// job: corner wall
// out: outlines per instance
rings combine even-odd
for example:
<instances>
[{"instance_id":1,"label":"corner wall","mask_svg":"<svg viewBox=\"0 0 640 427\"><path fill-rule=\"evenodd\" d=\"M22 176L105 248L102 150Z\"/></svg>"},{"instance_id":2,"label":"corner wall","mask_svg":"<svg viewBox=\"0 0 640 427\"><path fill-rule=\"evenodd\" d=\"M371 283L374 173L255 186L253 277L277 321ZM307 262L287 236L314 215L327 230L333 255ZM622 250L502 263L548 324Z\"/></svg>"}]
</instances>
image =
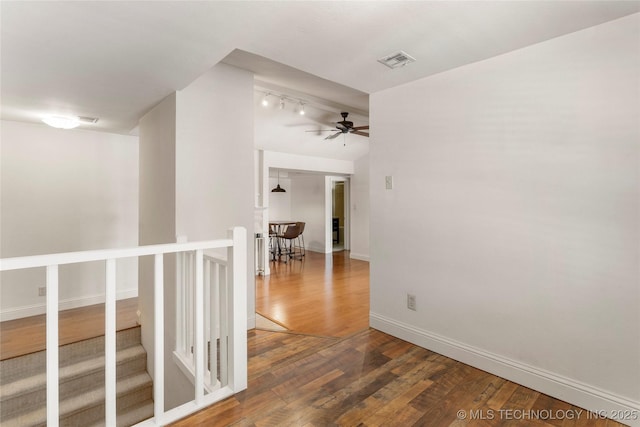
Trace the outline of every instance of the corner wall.
<instances>
[{"instance_id":1,"label":"corner wall","mask_svg":"<svg viewBox=\"0 0 640 427\"><path fill-rule=\"evenodd\" d=\"M634 15L371 95L371 326L591 410L640 409L640 227L639 194L640 156L640 15ZM417 312L406 309L406 293L417 296ZM393 176L395 189L385 190L384 177Z\"/></svg>"},{"instance_id":2,"label":"corner wall","mask_svg":"<svg viewBox=\"0 0 640 427\"><path fill-rule=\"evenodd\" d=\"M255 327L255 286L254 253L254 188L253 73L221 63L216 65L183 90L177 93L176 128L176 233L192 241L227 238L227 230L235 226L241 226L247 228L247 279L247 324L250 329Z\"/></svg>"},{"instance_id":3,"label":"corner wall","mask_svg":"<svg viewBox=\"0 0 640 427\"><path fill-rule=\"evenodd\" d=\"M249 329L255 327L255 292L253 264L253 245L254 197L253 98L253 74L224 64L218 64L197 79L185 89L169 96L145 116L140 123L140 188L141 244L164 243L175 242L178 236L189 241L225 239L229 228L243 225L248 231L248 243L247 324ZM176 334L175 319L175 256L165 256L165 408L173 408L194 398L194 387L172 360ZM153 370L153 330L147 326L153 325L153 268L151 259L140 259L140 306L143 313L143 343L148 352L149 371Z\"/></svg>"},{"instance_id":4,"label":"corner wall","mask_svg":"<svg viewBox=\"0 0 640 427\"><path fill-rule=\"evenodd\" d=\"M139 164L140 184L140 245L176 243L176 95L172 94L163 100L140 120L140 160ZM172 408L193 398L194 390L190 382L179 370L173 361L172 357L175 346L175 304L176 260L175 255L164 255L164 273L165 285L164 290L165 312L164 333L165 353L164 363L165 369L165 408ZM139 261L139 306L141 313L142 343L147 352L147 370L153 378L155 365L154 358L154 266L152 257L141 257Z\"/></svg>"}]
</instances>

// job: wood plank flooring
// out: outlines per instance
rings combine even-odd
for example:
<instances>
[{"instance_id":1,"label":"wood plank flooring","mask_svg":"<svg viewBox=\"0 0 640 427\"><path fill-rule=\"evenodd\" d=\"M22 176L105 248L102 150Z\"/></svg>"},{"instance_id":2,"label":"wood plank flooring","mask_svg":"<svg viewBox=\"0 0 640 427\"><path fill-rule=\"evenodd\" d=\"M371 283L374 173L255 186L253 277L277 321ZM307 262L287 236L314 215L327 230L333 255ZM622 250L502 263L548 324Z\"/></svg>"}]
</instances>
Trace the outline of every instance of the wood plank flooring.
<instances>
[{"instance_id":1,"label":"wood plank flooring","mask_svg":"<svg viewBox=\"0 0 640 427\"><path fill-rule=\"evenodd\" d=\"M584 410L372 329L368 328L369 274L368 263L348 259L348 252L326 255L308 252L305 262L271 263L272 275L256 280L256 312L289 328L291 332L249 331L248 341L249 361L248 366L249 386L247 390L174 424L179 427L196 426L438 426L463 426L610 427L622 425L613 421L599 419Z\"/></svg>"},{"instance_id":2,"label":"wood plank flooring","mask_svg":"<svg viewBox=\"0 0 640 427\"><path fill-rule=\"evenodd\" d=\"M174 424L179 427L196 426L434 426L469 426L604 427L622 426L614 421L600 419L584 410L372 329L367 329L347 338L334 338L255 330L249 331L249 386L247 390Z\"/></svg>"},{"instance_id":3,"label":"wood plank flooring","mask_svg":"<svg viewBox=\"0 0 640 427\"><path fill-rule=\"evenodd\" d=\"M11 358L43 350L46 348L46 315L39 315L10 321L0 322L0 360ZM104 304L98 304L59 312L59 344L64 345L104 335ZM137 298L116 301L116 327L118 331L137 326Z\"/></svg>"},{"instance_id":4,"label":"wood plank flooring","mask_svg":"<svg viewBox=\"0 0 640 427\"><path fill-rule=\"evenodd\" d=\"M286 263L276 261L270 263L271 276L260 276L256 278L256 312L294 332L335 337L345 337L369 327L369 262L349 259L349 252L345 251L328 254L307 251L304 261L292 260Z\"/></svg>"}]
</instances>

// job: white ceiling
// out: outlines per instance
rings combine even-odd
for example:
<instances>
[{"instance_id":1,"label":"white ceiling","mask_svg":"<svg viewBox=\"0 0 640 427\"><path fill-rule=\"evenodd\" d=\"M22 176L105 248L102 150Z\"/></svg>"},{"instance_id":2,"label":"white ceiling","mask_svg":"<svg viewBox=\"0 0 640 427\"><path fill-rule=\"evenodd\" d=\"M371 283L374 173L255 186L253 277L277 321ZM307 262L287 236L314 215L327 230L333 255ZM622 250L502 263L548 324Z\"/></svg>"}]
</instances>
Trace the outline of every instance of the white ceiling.
<instances>
[{"instance_id":1,"label":"white ceiling","mask_svg":"<svg viewBox=\"0 0 640 427\"><path fill-rule=\"evenodd\" d=\"M465 2L447 1L334 1L261 2L247 1L205 2L173 1L148 2L144 1L100 2L89 1L49 2L1 1L1 115L5 120L38 121L45 114L69 114L101 118L98 124L86 128L126 134L132 132L141 116L171 92L182 89L221 60L255 71L258 86L307 95L327 107L300 119L284 118L273 110L256 108L256 126L279 126L283 141L300 145L324 138L304 131L340 120L339 110L347 107L356 126L367 120L369 94L466 64L481 60L640 11L640 1L488 1ZM392 70L378 63L378 59L402 49L418 60L403 68ZM347 158L360 155L348 145L367 138L350 135L340 157ZM256 141L260 145L277 144L272 141Z\"/></svg>"}]
</instances>

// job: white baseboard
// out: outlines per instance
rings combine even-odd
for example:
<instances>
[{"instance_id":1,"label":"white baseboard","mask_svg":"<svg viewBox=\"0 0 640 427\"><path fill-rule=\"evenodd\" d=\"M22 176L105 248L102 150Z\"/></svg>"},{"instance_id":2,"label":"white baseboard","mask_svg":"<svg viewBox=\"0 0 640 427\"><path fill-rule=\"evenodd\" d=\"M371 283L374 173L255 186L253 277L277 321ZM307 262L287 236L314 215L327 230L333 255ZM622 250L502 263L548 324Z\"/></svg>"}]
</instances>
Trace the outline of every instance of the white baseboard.
<instances>
[{"instance_id":1,"label":"white baseboard","mask_svg":"<svg viewBox=\"0 0 640 427\"><path fill-rule=\"evenodd\" d=\"M0 311L0 321L6 321L43 314L47 311L45 303L31 305L11 308ZM72 298L59 301L59 311L92 305L104 303L105 299L105 294L88 296L77 298ZM117 300L133 298L138 296L138 288L118 291L116 295Z\"/></svg>"},{"instance_id":2,"label":"white baseboard","mask_svg":"<svg viewBox=\"0 0 640 427\"><path fill-rule=\"evenodd\" d=\"M370 258L369 255L359 254L351 252L350 254L350 258L358 260L370 262Z\"/></svg>"},{"instance_id":3,"label":"white baseboard","mask_svg":"<svg viewBox=\"0 0 640 427\"><path fill-rule=\"evenodd\" d=\"M306 247L306 250L313 251L311 252L327 253L324 246L323 246L311 244Z\"/></svg>"},{"instance_id":4,"label":"white baseboard","mask_svg":"<svg viewBox=\"0 0 640 427\"><path fill-rule=\"evenodd\" d=\"M631 415L635 414L637 419L617 420L624 424L635 427L640 427L640 403L599 388L529 365L432 333L375 313L370 313L370 326L381 331L456 360L572 404L599 414L617 414L627 410Z\"/></svg>"},{"instance_id":5,"label":"white baseboard","mask_svg":"<svg viewBox=\"0 0 640 427\"><path fill-rule=\"evenodd\" d=\"M249 313L247 320L247 330L254 329L255 329L256 325L256 320L255 311L253 314Z\"/></svg>"}]
</instances>

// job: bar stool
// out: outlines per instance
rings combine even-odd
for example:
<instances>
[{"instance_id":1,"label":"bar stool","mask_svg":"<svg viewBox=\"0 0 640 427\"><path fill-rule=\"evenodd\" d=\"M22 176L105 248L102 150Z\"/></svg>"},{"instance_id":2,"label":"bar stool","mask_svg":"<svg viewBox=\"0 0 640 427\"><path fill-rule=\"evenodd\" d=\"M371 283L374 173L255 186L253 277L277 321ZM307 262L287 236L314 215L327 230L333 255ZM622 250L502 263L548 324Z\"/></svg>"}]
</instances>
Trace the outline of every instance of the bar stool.
<instances>
[{"instance_id":1,"label":"bar stool","mask_svg":"<svg viewBox=\"0 0 640 427\"><path fill-rule=\"evenodd\" d=\"M300 228L296 225L291 225L286 228L283 234L277 235L280 243L280 255L285 255L285 259L284 262L286 263L288 258L294 258L295 254L295 241L298 237L300 233Z\"/></svg>"},{"instance_id":2,"label":"bar stool","mask_svg":"<svg viewBox=\"0 0 640 427\"><path fill-rule=\"evenodd\" d=\"M305 256L306 252L306 248L304 242L304 238L303 234L305 227L306 222L297 222L296 224L299 228L298 245L299 243L300 252L302 257Z\"/></svg>"}]
</instances>

